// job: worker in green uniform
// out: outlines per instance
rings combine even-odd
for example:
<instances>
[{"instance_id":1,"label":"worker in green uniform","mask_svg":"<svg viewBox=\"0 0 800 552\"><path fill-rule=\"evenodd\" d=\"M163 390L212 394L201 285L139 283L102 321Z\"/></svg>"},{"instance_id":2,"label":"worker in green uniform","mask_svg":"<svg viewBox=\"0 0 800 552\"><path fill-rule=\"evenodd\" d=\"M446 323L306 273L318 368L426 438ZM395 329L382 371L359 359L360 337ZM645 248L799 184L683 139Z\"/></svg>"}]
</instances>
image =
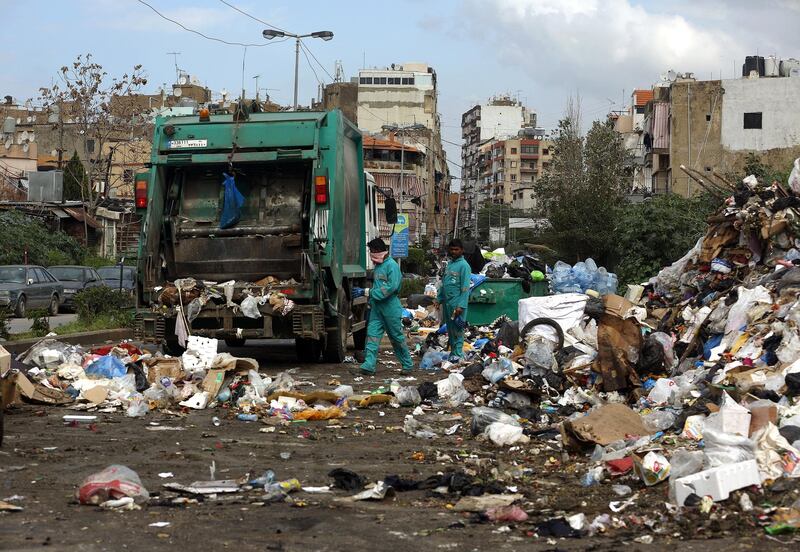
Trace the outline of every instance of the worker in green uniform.
<instances>
[{"instance_id":1,"label":"worker in green uniform","mask_svg":"<svg viewBox=\"0 0 800 552\"><path fill-rule=\"evenodd\" d=\"M370 310L365 351L365 361L360 367L362 372L368 374L375 373L380 342L385 332L389 335L395 356L400 363L404 372L412 371L413 361L409 352L402 329L402 308L398 295L402 277L400 268L396 261L388 256L388 247L379 237L367 243L370 253L370 257L375 266L373 274L373 287L363 290L369 298Z\"/></svg>"},{"instance_id":2,"label":"worker in green uniform","mask_svg":"<svg viewBox=\"0 0 800 552\"><path fill-rule=\"evenodd\" d=\"M443 309L443 321L447 326L451 362L456 362L462 358L463 335L466 322L471 270L470 266L463 257L463 243L457 238L450 241L448 248L448 253L452 260L447 266L437 298Z\"/></svg>"}]
</instances>

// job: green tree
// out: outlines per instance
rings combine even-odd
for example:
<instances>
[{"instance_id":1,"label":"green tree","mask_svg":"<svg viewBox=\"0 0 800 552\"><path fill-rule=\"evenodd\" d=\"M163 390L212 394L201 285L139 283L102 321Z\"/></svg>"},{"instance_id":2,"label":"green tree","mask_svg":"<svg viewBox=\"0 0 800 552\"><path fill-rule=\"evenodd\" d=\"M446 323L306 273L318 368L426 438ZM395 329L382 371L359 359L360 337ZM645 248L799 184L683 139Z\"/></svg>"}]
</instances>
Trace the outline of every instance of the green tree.
<instances>
[{"instance_id":1,"label":"green tree","mask_svg":"<svg viewBox=\"0 0 800 552\"><path fill-rule=\"evenodd\" d=\"M74 200L77 201L82 200L82 192L88 184L85 170L83 164L79 158L76 151L64 167L63 182L63 194L64 200L70 201Z\"/></svg>"},{"instance_id":2,"label":"green tree","mask_svg":"<svg viewBox=\"0 0 800 552\"><path fill-rule=\"evenodd\" d=\"M615 268L620 284L620 290L624 290L624 284L640 283L656 275L661 268L670 264L685 254L706 231L706 219L720 203L709 194L700 194L688 199L674 194L653 197L637 204L629 203L621 210L614 230L617 263Z\"/></svg>"},{"instance_id":3,"label":"green tree","mask_svg":"<svg viewBox=\"0 0 800 552\"><path fill-rule=\"evenodd\" d=\"M543 234L543 241L560 253L565 261L574 262L591 256L600 264L612 264L616 250L615 226L631 182L631 174L626 166L627 156L621 137L608 122L595 121L584 139L579 133L580 111L573 108L560 123L555 143L555 151L550 169L534 186L544 216L548 219L549 227Z\"/></svg>"},{"instance_id":4,"label":"green tree","mask_svg":"<svg viewBox=\"0 0 800 552\"><path fill-rule=\"evenodd\" d=\"M85 249L72 237L62 232L51 232L41 220L13 211L0 211L0 226L3 230L0 234L0 264L18 264L24 262L26 255L29 263L48 266L52 264L80 264L86 253Z\"/></svg>"}]
</instances>

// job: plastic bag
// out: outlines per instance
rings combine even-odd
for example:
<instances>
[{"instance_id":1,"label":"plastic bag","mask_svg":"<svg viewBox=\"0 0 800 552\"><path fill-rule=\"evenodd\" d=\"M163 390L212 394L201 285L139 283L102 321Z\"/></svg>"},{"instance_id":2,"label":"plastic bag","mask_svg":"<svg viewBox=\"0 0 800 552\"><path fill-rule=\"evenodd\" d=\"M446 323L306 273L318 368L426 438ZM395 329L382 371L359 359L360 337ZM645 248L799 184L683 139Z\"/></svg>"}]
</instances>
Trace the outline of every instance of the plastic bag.
<instances>
[{"instance_id":1,"label":"plastic bag","mask_svg":"<svg viewBox=\"0 0 800 552\"><path fill-rule=\"evenodd\" d=\"M249 318L257 319L263 317L259 310L259 302L257 298L251 295L248 295L242 300L241 305L241 310L243 315Z\"/></svg>"},{"instance_id":2,"label":"plastic bag","mask_svg":"<svg viewBox=\"0 0 800 552\"><path fill-rule=\"evenodd\" d=\"M794 161L792 170L789 176L788 181L789 186L795 194L800 194L800 157Z\"/></svg>"},{"instance_id":3,"label":"plastic bag","mask_svg":"<svg viewBox=\"0 0 800 552\"><path fill-rule=\"evenodd\" d=\"M520 426L519 422L513 417L499 410L488 407L476 407L471 410L473 417L471 427L472 435L478 435L484 432L487 426L496 422L508 425L513 425Z\"/></svg>"},{"instance_id":4,"label":"plastic bag","mask_svg":"<svg viewBox=\"0 0 800 552\"><path fill-rule=\"evenodd\" d=\"M704 455L702 451L690 451L680 447L673 452L670 461L671 465L669 481L669 497L671 502L675 502L675 482L679 479L683 477L695 474L703 470L704 459Z\"/></svg>"},{"instance_id":5,"label":"plastic bag","mask_svg":"<svg viewBox=\"0 0 800 552\"><path fill-rule=\"evenodd\" d=\"M420 369L427 370L433 371L437 370L439 365L449 357L449 354L445 351L427 351L423 357L422 361L420 363Z\"/></svg>"},{"instance_id":6,"label":"plastic bag","mask_svg":"<svg viewBox=\"0 0 800 552\"><path fill-rule=\"evenodd\" d=\"M148 403L143 394L135 393L128 397L129 403L125 413L129 417L140 417L145 415L149 409Z\"/></svg>"},{"instance_id":7,"label":"plastic bag","mask_svg":"<svg viewBox=\"0 0 800 552\"><path fill-rule=\"evenodd\" d=\"M656 405L667 404L670 400L673 394L677 389L675 382L669 378L662 378L657 380L647 397L647 401Z\"/></svg>"},{"instance_id":8,"label":"plastic bag","mask_svg":"<svg viewBox=\"0 0 800 552\"><path fill-rule=\"evenodd\" d=\"M499 446L505 446L520 443L525 443L529 442L529 437L523 434L523 428L518 425L514 425L500 422L492 422L484 430L483 434L495 444Z\"/></svg>"},{"instance_id":9,"label":"plastic bag","mask_svg":"<svg viewBox=\"0 0 800 552\"><path fill-rule=\"evenodd\" d=\"M265 391L265 395L268 396L276 392L285 391L291 391L294 387L294 380L288 372L281 372L276 377L267 387Z\"/></svg>"},{"instance_id":10,"label":"plastic bag","mask_svg":"<svg viewBox=\"0 0 800 552\"><path fill-rule=\"evenodd\" d=\"M673 412L666 410L654 411L641 417L646 428L653 433L661 431L665 431L673 427L677 418L677 417Z\"/></svg>"},{"instance_id":11,"label":"plastic bag","mask_svg":"<svg viewBox=\"0 0 800 552\"><path fill-rule=\"evenodd\" d=\"M107 355L99 358L85 368L85 373L87 377L94 378L104 378L111 379L124 376L127 372L127 367L120 359L112 355Z\"/></svg>"},{"instance_id":12,"label":"plastic bag","mask_svg":"<svg viewBox=\"0 0 800 552\"><path fill-rule=\"evenodd\" d=\"M248 379L255 392L258 397L263 397L265 391L267 387L270 382L269 380L265 381L255 370L250 370L248 373Z\"/></svg>"},{"instance_id":13,"label":"plastic bag","mask_svg":"<svg viewBox=\"0 0 800 552\"><path fill-rule=\"evenodd\" d=\"M416 387L407 386L398 388L395 393L396 402L402 406L418 406L422 401L420 394Z\"/></svg>"},{"instance_id":14,"label":"plastic bag","mask_svg":"<svg viewBox=\"0 0 800 552\"><path fill-rule=\"evenodd\" d=\"M525 352L525 357L529 363L536 367L547 370L552 369L555 362L554 351L554 343L548 339L537 335L532 338Z\"/></svg>"},{"instance_id":15,"label":"plastic bag","mask_svg":"<svg viewBox=\"0 0 800 552\"><path fill-rule=\"evenodd\" d=\"M136 503L146 502L149 498L149 493L142 483L137 473L124 465L111 465L101 471L87 477L81 484L76 492L76 497L81 504L91 504L96 505L111 499L118 499L124 497L132 497Z\"/></svg>"},{"instance_id":16,"label":"plastic bag","mask_svg":"<svg viewBox=\"0 0 800 552\"><path fill-rule=\"evenodd\" d=\"M706 426L703 431L703 438L705 443L704 456L704 468L708 469L713 467L755 459L755 443L746 437L728 433Z\"/></svg>"},{"instance_id":17,"label":"plastic bag","mask_svg":"<svg viewBox=\"0 0 800 552\"><path fill-rule=\"evenodd\" d=\"M502 358L494 361L482 371L482 376L488 381L494 384L500 381L506 377L517 373L517 369L509 359L506 358Z\"/></svg>"},{"instance_id":18,"label":"plastic bag","mask_svg":"<svg viewBox=\"0 0 800 552\"><path fill-rule=\"evenodd\" d=\"M416 420L413 416L409 415L405 417L404 432L415 437L429 439L438 437L431 427Z\"/></svg>"},{"instance_id":19,"label":"plastic bag","mask_svg":"<svg viewBox=\"0 0 800 552\"><path fill-rule=\"evenodd\" d=\"M241 210L244 204L245 198L239 191L235 184L234 176L223 173L224 177L224 191L223 206L220 221L220 229L226 229L234 226L239 222L241 215Z\"/></svg>"},{"instance_id":20,"label":"plastic bag","mask_svg":"<svg viewBox=\"0 0 800 552\"><path fill-rule=\"evenodd\" d=\"M463 381L464 377L460 374L455 373L448 375L448 378L435 382L437 387L437 393L439 398L447 401L451 406L455 406L459 405L470 398L469 394L463 386Z\"/></svg>"}]
</instances>

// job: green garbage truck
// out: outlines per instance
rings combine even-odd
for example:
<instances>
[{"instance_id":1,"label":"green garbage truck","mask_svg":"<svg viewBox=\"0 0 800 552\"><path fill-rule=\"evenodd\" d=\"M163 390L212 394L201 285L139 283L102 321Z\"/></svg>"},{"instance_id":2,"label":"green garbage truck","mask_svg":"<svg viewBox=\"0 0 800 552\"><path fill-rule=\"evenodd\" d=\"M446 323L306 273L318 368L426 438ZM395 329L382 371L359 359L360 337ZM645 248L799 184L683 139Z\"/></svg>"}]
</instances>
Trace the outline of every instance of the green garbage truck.
<instances>
[{"instance_id":1,"label":"green garbage truck","mask_svg":"<svg viewBox=\"0 0 800 552\"><path fill-rule=\"evenodd\" d=\"M364 174L362 133L339 112L297 112L213 114L202 108L195 115L156 118L149 170L135 176L135 203L142 216L138 269L136 336L147 342L162 342L168 351L180 350L181 338L187 334L224 340L230 345L243 345L247 339L295 339L298 355L304 361L342 362L348 337L352 336L357 350L364 348L367 301L352 290L368 286L368 257L365 245L378 226L375 181ZM387 196L384 208L389 224L396 219L396 202Z\"/></svg>"}]
</instances>

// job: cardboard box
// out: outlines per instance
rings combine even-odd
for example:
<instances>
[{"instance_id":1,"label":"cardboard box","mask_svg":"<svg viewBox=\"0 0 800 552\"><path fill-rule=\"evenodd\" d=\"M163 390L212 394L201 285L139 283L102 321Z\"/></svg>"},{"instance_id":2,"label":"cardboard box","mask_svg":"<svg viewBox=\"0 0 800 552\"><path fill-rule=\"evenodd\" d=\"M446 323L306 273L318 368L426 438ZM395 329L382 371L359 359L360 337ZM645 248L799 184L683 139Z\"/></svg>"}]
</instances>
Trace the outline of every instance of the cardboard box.
<instances>
[{"instance_id":1,"label":"cardboard box","mask_svg":"<svg viewBox=\"0 0 800 552\"><path fill-rule=\"evenodd\" d=\"M0 344L0 377L10 370L11 364L11 354Z\"/></svg>"},{"instance_id":2,"label":"cardboard box","mask_svg":"<svg viewBox=\"0 0 800 552\"><path fill-rule=\"evenodd\" d=\"M149 383L155 383L164 377L168 377L173 380L181 380L185 379L186 375L184 371L181 359L171 357L169 358L156 358L143 362L147 368L147 378Z\"/></svg>"},{"instance_id":3,"label":"cardboard box","mask_svg":"<svg viewBox=\"0 0 800 552\"><path fill-rule=\"evenodd\" d=\"M588 415L569 421L565 421L562 425L562 441L565 447L575 450L579 450L587 446L597 444L605 446L615 441L634 436L644 436L652 434L644 425L640 415L625 405L617 403L610 403L593 411Z\"/></svg>"},{"instance_id":4,"label":"cardboard box","mask_svg":"<svg viewBox=\"0 0 800 552\"><path fill-rule=\"evenodd\" d=\"M99 385L83 391L82 396L85 399L95 404L99 404L105 401L108 396L109 390L105 387Z\"/></svg>"},{"instance_id":5,"label":"cardboard box","mask_svg":"<svg viewBox=\"0 0 800 552\"><path fill-rule=\"evenodd\" d=\"M35 386L25 375L19 372L6 374L8 375L0 380L0 393L2 393L2 407L14 405L14 406L23 404L23 397L28 398L32 397L35 392Z\"/></svg>"},{"instance_id":6,"label":"cardboard box","mask_svg":"<svg viewBox=\"0 0 800 552\"><path fill-rule=\"evenodd\" d=\"M613 294L607 294L603 299L606 313L621 318L632 308L637 305L621 296Z\"/></svg>"},{"instance_id":7,"label":"cardboard box","mask_svg":"<svg viewBox=\"0 0 800 552\"><path fill-rule=\"evenodd\" d=\"M216 397L223 385L227 371L224 369L213 369L208 371L201 385L202 390L207 392L212 400Z\"/></svg>"}]
</instances>

